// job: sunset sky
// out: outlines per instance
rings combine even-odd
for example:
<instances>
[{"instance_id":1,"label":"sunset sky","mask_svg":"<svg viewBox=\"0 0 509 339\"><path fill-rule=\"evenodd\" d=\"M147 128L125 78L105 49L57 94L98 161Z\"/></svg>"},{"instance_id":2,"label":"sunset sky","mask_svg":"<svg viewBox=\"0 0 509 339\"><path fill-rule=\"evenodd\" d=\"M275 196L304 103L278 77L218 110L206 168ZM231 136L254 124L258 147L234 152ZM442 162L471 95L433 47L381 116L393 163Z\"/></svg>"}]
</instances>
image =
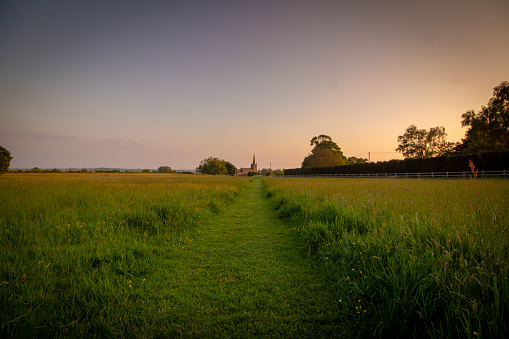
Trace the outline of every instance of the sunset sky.
<instances>
[{"instance_id":1,"label":"sunset sky","mask_svg":"<svg viewBox=\"0 0 509 339\"><path fill-rule=\"evenodd\" d=\"M64 168L99 167L154 168L164 165L177 169L194 169L205 157L214 156L228 160L238 167L248 167L255 152L259 168L296 168L311 149L309 139L320 134L329 134L347 156L371 156L372 161L402 158L395 150L398 138L411 123L422 129L444 125L450 141L459 141L466 133L460 122L465 111L486 105L495 86L509 79L509 1L505 0L269 1L205 1L3 0L0 4L0 145L12 152L11 168Z\"/></svg>"}]
</instances>

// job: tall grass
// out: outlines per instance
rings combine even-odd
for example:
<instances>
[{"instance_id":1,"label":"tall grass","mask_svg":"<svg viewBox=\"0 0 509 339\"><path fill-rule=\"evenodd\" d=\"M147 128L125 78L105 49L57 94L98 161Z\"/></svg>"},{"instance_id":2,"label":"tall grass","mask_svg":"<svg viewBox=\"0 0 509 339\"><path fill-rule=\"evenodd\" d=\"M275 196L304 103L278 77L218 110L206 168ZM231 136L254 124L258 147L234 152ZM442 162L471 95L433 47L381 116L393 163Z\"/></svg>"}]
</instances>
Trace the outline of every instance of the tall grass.
<instances>
[{"instance_id":1,"label":"tall grass","mask_svg":"<svg viewBox=\"0 0 509 339\"><path fill-rule=\"evenodd\" d=\"M341 320L349 323L354 335L385 337L509 337L509 326L506 320L509 316L509 182L505 180L478 180L474 177L469 180L320 179L312 178L266 178L268 194L282 219L286 219L303 243L303 249L314 256L329 273L330 283L336 285L341 311Z\"/></svg>"},{"instance_id":2,"label":"tall grass","mask_svg":"<svg viewBox=\"0 0 509 339\"><path fill-rule=\"evenodd\" d=\"M158 284L168 277L157 268L178 249L185 249L186 244L196 239L197 226L205 219L222 212L247 182L244 178L151 174L7 174L0 177L0 319L2 336L39 337L69 335L88 336L133 335L141 329L156 331L164 298L157 291Z\"/></svg>"}]
</instances>

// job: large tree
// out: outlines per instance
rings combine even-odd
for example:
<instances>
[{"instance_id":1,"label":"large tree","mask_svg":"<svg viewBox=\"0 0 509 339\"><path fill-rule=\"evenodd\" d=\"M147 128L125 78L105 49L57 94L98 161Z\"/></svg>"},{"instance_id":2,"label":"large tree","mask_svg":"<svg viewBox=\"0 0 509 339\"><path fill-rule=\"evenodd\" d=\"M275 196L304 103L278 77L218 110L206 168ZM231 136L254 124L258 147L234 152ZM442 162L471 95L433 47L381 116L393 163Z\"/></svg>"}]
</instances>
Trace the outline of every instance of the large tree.
<instances>
[{"instance_id":1,"label":"large tree","mask_svg":"<svg viewBox=\"0 0 509 339\"><path fill-rule=\"evenodd\" d=\"M200 165L197 168L198 171L203 174L218 175L227 175L225 174L234 175L236 171L235 166L229 162L215 157L210 157L201 161Z\"/></svg>"},{"instance_id":2,"label":"large tree","mask_svg":"<svg viewBox=\"0 0 509 339\"><path fill-rule=\"evenodd\" d=\"M463 152L468 153L480 152L501 151L509 150L509 82L503 81L501 84L494 88L493 95L486 106L482 106L480 111L476 112L472 109L462 115L462 127L470 127L466 133L466 137L463 141Z\"/></svg>"},{"instance_id":3,"label":"large tree","mask_svg":"<svg viewBox=\"0 0 509 339\"><path fill-rule=\"evenodd\" d=\"M340 147L334 142L330 136L326 135L320 135L312 138L310 142L310 146L314 146L314 148L321 148L328 149L334 152L339 157L344 157L343 152L342 152Z\"/></svg>"},{"instance_id":4,"label":"large tree","mask_svg":"<svg viewBox=\"0 0 509 339\"><path fill-rule=\"evenodd\" d=\"M405 158L427 158L437 156L441 156L452 152L455 144L446 141L446 135L445 128L439 126L432 128L428 131L424 129L418 129L414 124L408 127L403 135L397 137L399 144L395 151L401 152Z\"/></svg>"},{"instance_id":5,"label":"large tree","mask_svg":"<svg viewBox=\"0 0 509 339\"><path fill-rule=\"evenodd\" d=\"M337 156L335 152L330 149L325 148L315 147L311 152L311 154L304 159L302 163L302 168L323 167L331 167L345 165L346 163L344 159Z\"/></svg>"},{"instance_id":6,"label":"large tree","mask_svg":"<svg viewBox=\"0 0 509 339\"><path fill-rule=\"evenodd\" d=\"M347 164L347 160L340 148L332 139L330 136L324 135L320 135L312 138L310 142L310 146L314 146L313 150L312 150L310 155L305 158L302 163L302 168L321 167L326 167L339 166Z\"/></svg>"},{"instance_id":7,"label":"large tree","mask_svg":"<svg viewBox=\"0 0 509 339\"><path fill-rule=\"evenodd\" d=\"M8 150L1 146L0 147L0 173L3 173L8 171L10 164L10 163L13 158Z\"/></svg>"},{"instance_id":8,"label":"large tree","mask_svg":"<svg viewBox=\"0 0 509 339\"><path fill-rule=\"evenodd\" d=\"M236 167L231 163L227 161L225 161L225 165L227 172L227 174L231 175L235 175L236 173Z\"/></svg>"}]
</instances>

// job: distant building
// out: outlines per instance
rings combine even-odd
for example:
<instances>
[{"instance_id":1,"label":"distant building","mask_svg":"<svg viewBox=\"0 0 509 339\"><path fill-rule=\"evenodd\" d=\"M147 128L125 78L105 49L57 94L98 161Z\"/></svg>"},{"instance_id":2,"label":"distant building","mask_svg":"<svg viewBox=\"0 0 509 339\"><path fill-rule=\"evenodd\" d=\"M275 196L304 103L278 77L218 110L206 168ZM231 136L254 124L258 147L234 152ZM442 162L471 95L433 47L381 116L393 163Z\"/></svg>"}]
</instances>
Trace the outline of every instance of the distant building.
<instances>
[{"instance_id":1,"label":"distant building","mask_svg":"<svg viewBox=\"0 0 509 339\"><path fill-rule=\"evenodd\" d=\"M236 175L239 176L247 176L249 172L257 172L257 165L255 159L255 154L253 157L253 161L250 168L240 168L236 169Z\"/></svg>"}]
</instances>

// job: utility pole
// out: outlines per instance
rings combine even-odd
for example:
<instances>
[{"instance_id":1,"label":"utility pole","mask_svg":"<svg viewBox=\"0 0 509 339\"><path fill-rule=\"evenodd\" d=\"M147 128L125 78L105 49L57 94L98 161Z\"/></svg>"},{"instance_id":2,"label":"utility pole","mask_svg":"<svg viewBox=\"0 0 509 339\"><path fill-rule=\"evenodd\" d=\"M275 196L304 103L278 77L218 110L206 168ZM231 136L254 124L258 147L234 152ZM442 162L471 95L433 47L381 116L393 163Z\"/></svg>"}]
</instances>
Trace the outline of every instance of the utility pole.
<instances>
[{"instance_id":1,"label":"utility pole","mask_svg":"<svg viewBox=\"0 0 509 339\"><path fill-rule=\"evenodd\" d=\"M271 168L271 162L270 164L270 170Z\"/></svg>"},{"instance_id":2,"label":"utility pole","mask_svg":"<svg viewBox=\"0 0 509 339\"><path fill-rule=\"evenodd\" d=\"M368 152L368 162L370 162L370 152Z\"/></svg>"}]
</instances>

